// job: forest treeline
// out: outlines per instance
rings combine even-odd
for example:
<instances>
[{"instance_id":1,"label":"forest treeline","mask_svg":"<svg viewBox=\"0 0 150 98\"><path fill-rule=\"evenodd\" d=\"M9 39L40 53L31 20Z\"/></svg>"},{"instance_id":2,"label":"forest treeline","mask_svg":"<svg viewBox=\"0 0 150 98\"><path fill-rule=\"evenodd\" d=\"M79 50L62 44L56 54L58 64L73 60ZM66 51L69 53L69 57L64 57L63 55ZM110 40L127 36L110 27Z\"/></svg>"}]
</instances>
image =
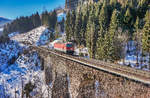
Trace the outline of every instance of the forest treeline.
<instances>
[{"instance_id":1,"label":"forest treeline","mask_svg":"<svg viewBox=\"0 0 150 98\"><path fill-rule=\"evenodd\" d=\"M150 54L150 1L148 0L128 0L125 5L125 3L121 4L122 3L116 2L119 0L110 0L108 3L108 0L104 0L103 4L99 2L90 4L84 4L79 6L76 11L69 11L67 14L65 24L65 28L67 37L67 41L75 41L78 46L84 45L84 46L88 47L91 59L92 58L94 58L102 60L109 60L113 62L118 61L116 60L124 59L125 55L125 47L127 43L129 40L133 40L136 42L136 46L142 48L144 54L145 53L149 53L149 56Z\"/></svg>"},{"instance_id":2,"label":"forest treeline","mask_svg":"<svg viewBox=\"0 0 150 98\"><path fill-rule=\"evenodd\" d=\"M57 21L57 15L56 10L54 10L49 12L47 11L43 11L42 14L39 14L38 12L34 14L33 14L30 16L22 16L18 18L17 18L10 23L4 26L3 34L0 38L0 42L5 42L9 40L8 34L14 32L24 33L29 31L33 29L42 25L44 25L48 27L48 28L51 32L50 31L51 35L51 40L58 38L59 34L58 31L62 31L63 33L64 29L64 20L65 22L64 18L62 21L58 22ZM55 29L57 31L56 36L54 33Z\"/></svg>"},{"instance_id":3,"label":"forest treeline","mask_svg":"<svg viewBox=\"0 0 150 98\"><path fill-rule=\"evenodd\" d=\"M33 14L30 16L22 16L18 18L17 18L10 23L6 25L5 26L3 32L4 36L3 37L8 35L10 33L15 32L24 33L29 31L33 29L42 25L48 26L49 29L54 31L55 27L55 26L57 23L57 14L55 10L54 10L50 12L46 11L44 11L40 16L38 12L34 14Z\"/></svg>"}]
</instances>

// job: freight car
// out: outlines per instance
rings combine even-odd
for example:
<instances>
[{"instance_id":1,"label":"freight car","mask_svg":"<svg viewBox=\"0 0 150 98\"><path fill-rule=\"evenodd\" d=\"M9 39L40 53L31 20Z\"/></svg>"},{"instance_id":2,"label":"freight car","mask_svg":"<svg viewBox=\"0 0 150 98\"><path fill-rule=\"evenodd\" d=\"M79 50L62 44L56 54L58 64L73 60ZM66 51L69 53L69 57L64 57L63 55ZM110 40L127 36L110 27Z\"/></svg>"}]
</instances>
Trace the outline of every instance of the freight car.
<instances>
[{"instance_id":1,"label":"freight car","mask_svg":"<svg viewBox=\"0 0 150 98\"><path fill-rule=\"evenodd\" d=\"M54 44L54 48L55 50L63 52L69 54L73 54L74 52L74 46L72 42L63 43L59 42L55 43Z\"/></svg>"}]
</instances>

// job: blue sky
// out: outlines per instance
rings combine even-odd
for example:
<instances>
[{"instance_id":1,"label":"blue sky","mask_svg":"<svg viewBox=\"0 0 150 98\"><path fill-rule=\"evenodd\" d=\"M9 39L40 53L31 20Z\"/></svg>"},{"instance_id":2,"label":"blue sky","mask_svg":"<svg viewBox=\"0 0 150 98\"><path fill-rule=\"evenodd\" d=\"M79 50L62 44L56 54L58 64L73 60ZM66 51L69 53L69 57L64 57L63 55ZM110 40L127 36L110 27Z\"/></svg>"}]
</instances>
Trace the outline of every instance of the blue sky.
<instances>
[{"instance_id":1,"label":"blue sky","mask_svg":"<svg viewBox=\"0 0 150 98\"><path fill-rule=\"evenodd\" d=\"M28 16L38 11L40 13L45 9L49 11L54 9L55 8L59 6L64 6L65 4L65 0L0 0L0 16L3 17L11 19L15 19L16 17L23 16Z\"/></svg>"}]
</instances>

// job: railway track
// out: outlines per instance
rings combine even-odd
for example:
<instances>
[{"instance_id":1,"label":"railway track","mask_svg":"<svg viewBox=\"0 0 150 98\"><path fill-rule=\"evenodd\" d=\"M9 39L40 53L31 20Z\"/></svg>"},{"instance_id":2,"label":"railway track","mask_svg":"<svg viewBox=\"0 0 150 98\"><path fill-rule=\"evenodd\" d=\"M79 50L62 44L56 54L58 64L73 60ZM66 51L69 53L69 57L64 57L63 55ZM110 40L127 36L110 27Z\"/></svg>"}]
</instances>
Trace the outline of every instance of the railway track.
<instances>
[{"instance_id":1,"label":"railway track","mask_svg":"<svg viewBox=\"0 0 150 98\"><path fill-rule=\"evenodd\" d=\"M93 68L97 70L100 70L113 74L127 78L131 80L137 81L142 83L150 85L150 72L148 71L144 71L133 68L128 67L126 66L122 66L118 64L107 63L102 61L90 59L80 58L82 57L77 57L61 53L60 53L56 51L51 50L44 47L40 47L32 46L33 45L29 46L38 51L39 50L44 52L53 54L60 57L64 58L68 60L72 60L71 61L79 63L84 66L89 66L87 67Z\"/></svg>"}]
</instances>

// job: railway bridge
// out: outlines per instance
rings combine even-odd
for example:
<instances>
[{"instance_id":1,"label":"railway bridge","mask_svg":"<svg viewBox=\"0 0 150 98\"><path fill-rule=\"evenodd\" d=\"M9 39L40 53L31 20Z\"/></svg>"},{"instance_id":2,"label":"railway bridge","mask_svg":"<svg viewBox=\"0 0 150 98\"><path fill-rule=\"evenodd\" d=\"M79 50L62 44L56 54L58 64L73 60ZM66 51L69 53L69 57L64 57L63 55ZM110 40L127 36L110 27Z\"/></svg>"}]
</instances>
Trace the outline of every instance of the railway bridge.
<instances>
[{"instance_id":1,"label":"railway bridge","mask_svg":"<svg viewBox=\"0 0 150 98\"><path fill-rule=\"evenodd\" d=\"M150 72L146 71L139 70L125 66L109 63L92 59L88 59L82 58L60 53L43 47L30 46L30 50L37 51L41 57L43 62L42 63L44 67L45 73L46 83L51 83L52 85L52 98L104 98L150 98Z\"/></svg>"}]
</instances>

